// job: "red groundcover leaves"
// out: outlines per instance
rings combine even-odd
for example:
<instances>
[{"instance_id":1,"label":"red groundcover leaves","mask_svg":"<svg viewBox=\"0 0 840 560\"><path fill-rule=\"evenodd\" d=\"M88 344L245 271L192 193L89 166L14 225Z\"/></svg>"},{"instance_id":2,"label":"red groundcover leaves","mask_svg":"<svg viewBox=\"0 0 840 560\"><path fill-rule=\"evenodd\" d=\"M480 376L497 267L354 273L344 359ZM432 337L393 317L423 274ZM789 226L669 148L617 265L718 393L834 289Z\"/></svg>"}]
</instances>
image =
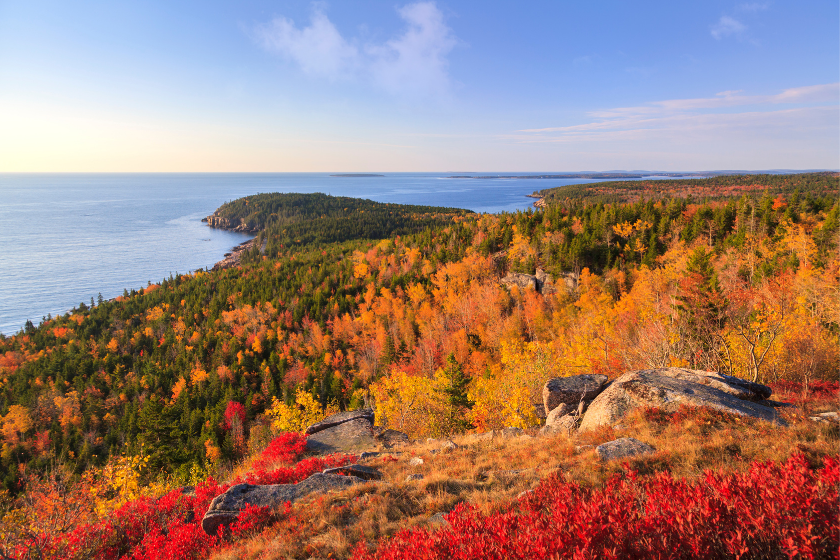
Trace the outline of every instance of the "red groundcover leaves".
<instances>
[{"instance_id":1,"label":"red groundcover leaves","mask_svg":"<svg viewBox=\"0 0 840 560\"><path fill-rule=\"evenodd\" d=\"M267 466L281 462L290 464L300 457L305 447L305 437L296 433L285 433L276 438L254 462L254 469L243 479L238 478L226 484L219 484L211 477L197 484L192 495L176 489L159 498L142 498L128 502L99 523L80 525L68 533L53 535L40 534L14 552L17 558L78 558L104 560L130 559L137 560L173 560L206 558L212 551L223 547L229 542L249 535L261 529L277 517L269 508L249 507L241 513L237 521L214 537L206 534L201 527L201 521L213 498L237 483L268 484L296 483L325 468L344 465L354 460L354 456L339 454L318 458L308 458L289 466L266 471Z\"/></svg>"},{"instance_id":2,"label":"red groundcover leaves","mask_svg":"<svg viewBox=\"0 0 840 560\"><path fill-rule=\"evenodd\" d=\"M446 517L450 525L439 530L419 529L401 532L371 552L363 542L356 548L354 557L360 560L422 559L468 560L510 559L599 558L833 558L838 554L840 464L837 457L826 458L822 469L812 470L800 453L783 463L754 463L746 473L720 474L709 472L695 482L674 479L667 473L642 477L631 471L611 479L603 488L586 488L559 477L547 480L507 511L486 515L462 503Z\"/></svg>"}]
</instances>

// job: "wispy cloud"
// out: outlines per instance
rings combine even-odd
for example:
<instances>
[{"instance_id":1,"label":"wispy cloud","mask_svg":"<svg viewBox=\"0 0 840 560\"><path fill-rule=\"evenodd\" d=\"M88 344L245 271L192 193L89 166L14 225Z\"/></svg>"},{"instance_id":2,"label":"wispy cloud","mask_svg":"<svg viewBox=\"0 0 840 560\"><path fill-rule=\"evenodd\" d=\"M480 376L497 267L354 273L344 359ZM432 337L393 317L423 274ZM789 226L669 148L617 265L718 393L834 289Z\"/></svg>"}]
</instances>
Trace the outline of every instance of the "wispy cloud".
<instances>
[{"instance_id":1,"label":"wispy cloud","mask_svg":"<svg viewBox=\"0 0 840 560\"><path fill-rule=\"evenodd\" d=\"M338 79L352 75L360 64L358 48L346 41L326 15L320 5L314 5L309 27L298 29L292 20L279 16L267 24L259 26L255 29L255 36L264 48L270 52L278 53L297 63L305 73L332 79Z\"/></svg>"},{"instance_id":2,"label":"wispy cloud","mask_svg":"<svg viewBox=\"0 0 840 560\"><path fill-rule=\"evenodd\" d=\"M657 101L642 106L613 108L589 112L590 122L566 126L524 129L505 138L519 142L568 142L585 140L600 141L627 140L655 135L688 135L704 131L726 135L727 131L740 134L756 130L772 131L775 125L789 127L795 118L801 118L802 126L827 126L837 131L836 115L840 104L840 83L795 87L772 95L743 95L741 91L723 91L712 97Z\"/></svg>"},{"instance_id":3,"label":"wispy cloud","mask_svg":"<svg viewBox=\"0 0 840 560\"><path fill-rule=\"evenodd\" d=\"M730 16L722 16L717 23L711 26L711 34L715 39L720 40L731 35L740 36L747 30L747 26Z\"/></svg>"},{"instance_id":4,"label":"wispy cloud","mask_svg":"<svg viewBox=\"0 0 840 560\"><path fill-rule=\"evenodd\" d=\"M448 55L459 42L446 23L443 15L434 2L418 2L399 8L398 13L407 26L401 34L383 43L358 45L359 41L346 39L329 19L320 4L314 4L309 26L298 28L292 20L281 16L255 29L255 35L259 43L267 50L281 55L294 62L307 74L334 80L353 79L367 82L391 94L409 97L445 97L451 90L452 82L448 70Z\"/></svg>"}]
</instances>

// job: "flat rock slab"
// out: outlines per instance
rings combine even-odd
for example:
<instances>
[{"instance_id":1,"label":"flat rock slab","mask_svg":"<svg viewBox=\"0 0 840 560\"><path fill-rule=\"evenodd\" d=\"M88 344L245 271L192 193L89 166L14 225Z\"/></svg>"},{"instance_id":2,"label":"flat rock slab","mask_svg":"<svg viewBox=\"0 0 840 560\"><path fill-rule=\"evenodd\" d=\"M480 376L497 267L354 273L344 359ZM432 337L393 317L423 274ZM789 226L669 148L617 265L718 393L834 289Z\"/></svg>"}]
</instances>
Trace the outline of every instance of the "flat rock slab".
<instances>
[{"instance_id":1,"label":"flat rock slab","mask_svg":"<svg viewBox=\"0 0 840 560\"><path fill-rule=\"evenodd\" d=\"M676 368L661 368L627 373L619 377L590 404L583 418L579 430L584 431L603 425L615 425L633 409L641 407L654 407L669 411L675 411L682 405L707 407L729 413L756 418L785 425L775 409L744 398L743 386L729 382L728 377L712 372L701 372Z\"/></svg>"},{"instance_id":2,"label":"flat rock slab","mask_svg":"<svg viewBox=\"0 0 840 560\"><path fill-rule=\"evenodd\" d=\"M381 472L374 468L356 464L346 465L346 466L330 468L323 470L323 474L337 474L353 476L366 480L381 480L382 476Z\"/></svg>"},{"instance_id":3,"label":"flat rock slab","mask_svg":"<svg viewBox=\"0 0 840 560\"><path fill-rule=\"evenodd\" d=\"M585 374L566 377L552 378L543 386L543 399L545 411L548 415L556 408L562 404L572 405L576 407L581 400L592 400L602 391L608 380L607 375L593 374Z\"/></svg>"},{"instance_id":4,"label":"flat rock slab","mask_svg":"<svg viewBox=\"0 0 840 560\"><path fill-rule=\"evenodd\" d=\"M230 488L224 493L213 499L202 521L202 528L208 535L215 535L220 526L227 526L236 520L240 512L249 505L253 506L277 508L286 502L293 502L310 494L343 489L365 481L357 477L334 474L317 473L297 484L256 485L246 484L239 484Z\"/></svg>"},{"instance_id":5,"label":"flat rock slab","mask_svg":"<svg viewBox=\"0 0 840 560\"><path fill-rule=\"evenodd\" d=\"M391 429L386 429L378 426L373 428L374 437L387 446L403 443L407 443L411 440L408 435L400 431Z\"/></svg>"},{"instance_id":6,"label":"flat rock slab","mask_svg":"<svg viewBox=\"0 0 840 560\"><path fill-rule=\"evenodd\" d=\"M307 450L319 454L328 454L338 452L352 452L376 448L378 444L373 435L371 422L366 417L359 417L319 431L308 436L307 441Z\"/></svg>"},{"instance_id":7,"label":"flat rock slab","mask_svg":"<svg viewBox=\"0 0 840 560\"><path fill-rule=\"evenodd\" d=\"M831 411L833 412L827 412L821 413L809 418L813 421L819 422L834 423L840 423L840 413Z\"/></svg>"},{"instance_id":8,"label":"flat rock slab","mask_svg":"<svg viewBox=\"0 0 840 560\"><path fill-rule=\"evenodd\" d=\"M321 421L307 427L305 431L306 436L325 430L343 423L362 418L367 419L371 426L374 422L374 412L370 409L360 409L360 410L340 412L332 415Z\"/></svg>"},{"instance_id":9,"label":"flat rock slab","mask_svg":"<svg viewBox=\"0 0 840 560\"><path fill-rule=\"evenodd\" d=\"M633 438L621 438L600 445L596 447L596 452L601 460L605 461L655 452L655 448L651 446Z\"/></svg>"},{"instance_id":10,"label":"flat rock slab","mask_svg":"<svg viewBox=\"0 0 840 560\"><path fill-rule=\"evenodd\" d=\"M767 399L772 395L772 389L767 386L716 372L672 367L670 368L660 368L653 370L641 370L645 371L654 371L659 375L692 382L709 386L722 391L743 400L760 401Z\"/></svg>"}]
</instances>

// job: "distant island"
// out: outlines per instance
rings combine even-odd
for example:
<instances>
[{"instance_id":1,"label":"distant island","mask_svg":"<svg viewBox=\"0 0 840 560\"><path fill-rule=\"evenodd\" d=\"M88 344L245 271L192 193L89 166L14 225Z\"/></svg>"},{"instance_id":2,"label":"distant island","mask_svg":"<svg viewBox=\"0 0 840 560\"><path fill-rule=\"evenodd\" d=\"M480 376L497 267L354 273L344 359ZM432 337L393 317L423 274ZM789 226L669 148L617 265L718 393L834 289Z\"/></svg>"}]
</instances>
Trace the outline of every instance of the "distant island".
<instances>
[{"instance_id":1,"label":"distant island","mask_svg":"<svg viewBox=\"0 0 840 560\"><path fill-rule=\"evenodd\" d=\"M355 174L349 173L347 174L333 174L329 176L334 177L354 177L358 178L377 177L383 177L386 175L378 174L367 174L361 173Z\"/></svg>"},{"instance_id":2,"label":"distant island","mask_svg":"<svg viewBox=\"0 0 840 560\"><path fill-rule=\"evenodd\" d=\"M579 178L592 179L596 178L611 179L638 179L644 177L643 175L622 173L580 173L576 174L562 174L540 175L487 175L483 176L463 175L457 175L446 177L453 179L562 179Z\"/></svg>"}]
</instances>

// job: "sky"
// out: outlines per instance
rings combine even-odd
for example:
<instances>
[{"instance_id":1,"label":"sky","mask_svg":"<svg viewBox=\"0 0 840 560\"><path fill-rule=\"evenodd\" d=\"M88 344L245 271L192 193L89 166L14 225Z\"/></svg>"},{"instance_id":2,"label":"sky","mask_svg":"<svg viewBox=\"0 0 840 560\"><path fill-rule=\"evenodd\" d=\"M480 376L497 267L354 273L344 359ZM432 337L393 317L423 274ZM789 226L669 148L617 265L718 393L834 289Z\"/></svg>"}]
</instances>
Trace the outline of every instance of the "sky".
<instances>
[{"instance_id":1,"label":"sky","mask_svg":"<svg viewBox=\"0 0 840 560\"><path fill-rule=\"evenodd\" d=\"M840 4L835 0L740 2L710 0L627 2L440 0L435 2L262 0L216 1L75 1L0 0L0 172L289 172L296 171L559 172L629 170L681 171L840 168Z\"/></svg>"}]
</instances>

